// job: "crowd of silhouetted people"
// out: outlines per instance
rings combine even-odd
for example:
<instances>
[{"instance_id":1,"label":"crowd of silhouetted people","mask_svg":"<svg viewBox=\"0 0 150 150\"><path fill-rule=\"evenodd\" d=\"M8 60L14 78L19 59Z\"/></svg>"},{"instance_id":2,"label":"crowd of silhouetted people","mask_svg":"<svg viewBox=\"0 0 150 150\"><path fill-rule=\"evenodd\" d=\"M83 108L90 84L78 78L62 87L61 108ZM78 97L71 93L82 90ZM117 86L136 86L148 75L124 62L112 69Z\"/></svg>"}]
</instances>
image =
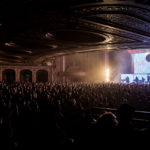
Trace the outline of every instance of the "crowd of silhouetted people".
<instances>
[{"instance_id":1,"label":"crowd of silhouetted people","mask_svg":"<svg viewBox=\"0 0 150 150\"><path fill-rule=\"evenodd\" d=\"M130 144L135 139L138 141L144 138L149 139L149 127L142 129L137 128L132 121L132 116L135 110L145 110L149 111L150 101L150 85L125 85L117 83L48 83L41 83L17 82L9 84L4 82L0 82L0 146L4 149L19 149L23 150L33 148L45 149L53 147L63 146L94 145L102 145L111 142L120 141L121 144L125 141ZM117 108L117 113L110 112L104 112L94 115L91 110L96 107L103 108Z\"/></svg>"}]
</instances>

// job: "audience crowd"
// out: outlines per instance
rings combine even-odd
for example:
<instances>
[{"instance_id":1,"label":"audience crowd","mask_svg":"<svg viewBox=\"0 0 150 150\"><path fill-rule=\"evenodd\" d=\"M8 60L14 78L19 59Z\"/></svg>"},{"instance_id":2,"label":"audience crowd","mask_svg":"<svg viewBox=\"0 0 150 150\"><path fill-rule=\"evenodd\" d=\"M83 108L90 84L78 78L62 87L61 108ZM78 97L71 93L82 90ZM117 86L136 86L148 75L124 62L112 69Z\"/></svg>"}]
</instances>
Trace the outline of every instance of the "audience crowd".
<instances>
[{"instance_id":1,"label":"audience crowd","mask_svg":"<svg viewBox=\"0 0 150 150\"><path fill-rule=\"evenodd\" d=\"M38 83L20 82L10 83L0 82L0 142L2 149L18 149L25 150L33 148L46 149L53 147L63 146L94 145L110 145L106 143L120 141L121 143L125 140L127 144L133 143L133 139L136 139L136 145L140 139L149 139L149 127L142 129L137 128L132 121L132 116L135 110L143 110L150 111L150 85L127 84L111 83L45 83ZM117 108L117 113L109 112L104 112L100 114L93 114L91 110L95 108Z\"/></svg>"}]
</instances>

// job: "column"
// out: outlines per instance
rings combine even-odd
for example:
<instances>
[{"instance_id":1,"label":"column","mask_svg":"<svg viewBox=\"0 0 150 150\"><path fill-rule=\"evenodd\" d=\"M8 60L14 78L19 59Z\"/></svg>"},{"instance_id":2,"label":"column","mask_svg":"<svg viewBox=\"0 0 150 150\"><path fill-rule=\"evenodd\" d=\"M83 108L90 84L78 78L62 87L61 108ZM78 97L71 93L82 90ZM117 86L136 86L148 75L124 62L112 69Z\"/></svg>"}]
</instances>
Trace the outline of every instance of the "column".
<instances>
[{"instance_id":1,"label":"column","mask_svg":"<svg viewBox=\"0 0 150 150\"><path fill-rule=\"evenodd\" d=\"M87 71L89 74L89 55L88 57L89 53L87 51Z\"/></svg>"},{"instance_id":2,"label":"column","mask_svg":"<svg viewBox=\"0 0 150 150\"><path fill-rule=\"evenodd\" d=\"M36 82L36 70L34 69L30 70L32 71L32 82Z\"/></svg>"},{"instance_id":3,"label":"column","mask_svg":"<svg viewBox=\"0 0 150 150\"><path fill-rule=\"evenodd\" d=\"M2 68L0 66L0 81L2 81Z\"/></svg>"},{"instance_id":4,"label":"column","mask_svg":"<svg viewBox=\"0 0 150 150\"><path fill-rule=\"evenodd\" d=\"M19 82L20 80L20 69L16 68L15 70L16 78L16 82Z\"/></svg>"},{"instance_id":5,"label":"column","mask_svg":"<svg viewBox=\"0 0 150 150\"><path fill-rule=\"evenodd\" d=\"M65 71L66 69L65 70L66 66L65 68L66 63L66 59L65 56L62 56L62 69L63 73L65 73ZM63 82L67 81L66 80L66 78L65 74L63 76Z\"/></svg>"}]
</instances>

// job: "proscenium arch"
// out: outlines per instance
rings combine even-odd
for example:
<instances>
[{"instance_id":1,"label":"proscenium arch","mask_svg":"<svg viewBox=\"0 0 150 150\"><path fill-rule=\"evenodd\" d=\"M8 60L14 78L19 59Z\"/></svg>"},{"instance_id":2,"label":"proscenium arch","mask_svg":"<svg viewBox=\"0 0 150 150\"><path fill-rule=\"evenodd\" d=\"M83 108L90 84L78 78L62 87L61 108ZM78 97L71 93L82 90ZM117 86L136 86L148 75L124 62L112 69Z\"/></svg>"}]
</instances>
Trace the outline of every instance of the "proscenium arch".
<instances>
[{"instance_id":1,"label":"proscenium arch","mask_svg":"<svg viewBox=\"0 0 150 150\"><path fill-rule=\"evenodd\" d=\"M23 69L25 70L21 70L20 73L20 81L23 82L32 82L32 71L28 69Z\"/></svg>"},{"instance_id":2,"label":"proscenium arch","mask_svg":"<svg viewBox=\"0 0 150 150\"><path fill-rule=\"evenodd\" d=\"M2 73L2 80L6 82L14 82L15 80L16 75L14 70L12 69L5 69Z\"/></svg>"},{"instance_id":3,"label":"proscenium arch","mask_svg":"<svg viewBox=\"0 0 150 150\"><path fill-rule=\"evenodd\" d=\"M48 71L44 70L40 69L42 70L38 70L36 73L36 82L47 82L48 80Z\"/></svg>"}]
</instances>

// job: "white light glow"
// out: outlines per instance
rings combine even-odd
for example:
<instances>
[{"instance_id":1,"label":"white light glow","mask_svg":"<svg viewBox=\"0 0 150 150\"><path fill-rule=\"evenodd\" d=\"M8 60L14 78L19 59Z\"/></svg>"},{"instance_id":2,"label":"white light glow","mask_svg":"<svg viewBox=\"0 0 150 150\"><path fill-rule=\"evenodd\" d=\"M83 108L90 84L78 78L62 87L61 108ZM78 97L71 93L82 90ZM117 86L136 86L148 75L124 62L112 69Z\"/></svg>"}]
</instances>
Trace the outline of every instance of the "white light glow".
<instances>
[{"instance_id":1,"label":"white light glow","mask_svg":"<svg viewBox=\"0 0 150 150\"><path fill-rule=\"evenodd\" d=\"M110 80L110 71L108 67L106 70L106 82L109 82Z\"/></svg>"}]
</instances>

